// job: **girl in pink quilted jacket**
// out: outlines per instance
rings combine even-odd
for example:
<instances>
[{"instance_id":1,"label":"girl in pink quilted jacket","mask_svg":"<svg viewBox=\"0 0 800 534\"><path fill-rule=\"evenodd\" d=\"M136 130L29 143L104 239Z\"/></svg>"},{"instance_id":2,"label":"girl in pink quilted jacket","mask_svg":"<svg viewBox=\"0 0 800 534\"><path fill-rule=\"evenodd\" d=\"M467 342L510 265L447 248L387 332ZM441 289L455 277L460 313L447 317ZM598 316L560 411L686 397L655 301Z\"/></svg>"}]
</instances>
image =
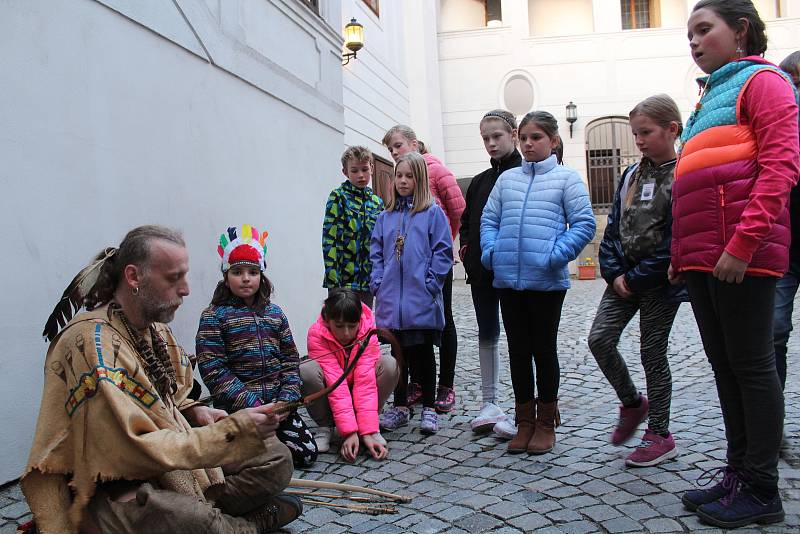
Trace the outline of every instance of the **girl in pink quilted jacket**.
<instances>
[{"instance_id":1,"label":"girl in pink quilted jacket","mask_svg":"<svg viewBox=\"0 0 800 534\"><path fill-rule=\"evenodd\" d=\"M377 338L373 335L354 369L340 385L325 398L308 405L308 412L318 425L315 438L319 453L328 452L334 425L337 433L343 440L339 451L346 461L356 460L361 443L368 454L378 461L383 459L389 454L386 442L379 432L378 413L397 383L399 373L397 364L391 354L381 355ZM318 319L309 329L307 343L310 360L300 364L303 396L312 393L337 380L342 374L348 362L358 351L357 342L376 326L371 309L361 302L356 292L346 288L331 289Z\"/></svg>"},{"instance_id":2,"label":"girl in pink quilted jacket","mask_svg":"<svg viewBox=\"0 0 800 534\"><path fill-rule=\"evenodd\" d=\"M437 204L441 207L448 219L451 231L451 238L455 241L460 229L462 213L467 205L453 173L436 157L429 153L411 128L405 125L395 125L387 131L381 143L386 146L395 162L403 155L410 152L420 152L425 160L427 167L430 190ZM453 273L451 269L447 276L443 289L443 297L445 316L445 325L441 336L439 377L435 403L435 408L438 413L448 413L452 411L455 403L454 379L457 350L457 334L453 319L452 308L452 291ZM417 375L412 367L410 371L412 381L408 389L408 402L410 406L419 402L422 398L421 387L416 379Z\"/></svg>"}]
</instances>

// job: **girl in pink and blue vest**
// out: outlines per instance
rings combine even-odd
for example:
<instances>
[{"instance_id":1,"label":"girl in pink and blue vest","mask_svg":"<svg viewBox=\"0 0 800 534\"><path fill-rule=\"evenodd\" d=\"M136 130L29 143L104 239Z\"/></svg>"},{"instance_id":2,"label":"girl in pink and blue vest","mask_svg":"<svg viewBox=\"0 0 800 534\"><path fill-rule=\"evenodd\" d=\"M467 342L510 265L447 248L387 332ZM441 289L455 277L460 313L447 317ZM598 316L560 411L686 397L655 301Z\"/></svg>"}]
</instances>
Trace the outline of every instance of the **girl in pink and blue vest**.
<instances>
[{"instance_id":1,"label":"girl in pink and blue vest","mask_svg":"<svg viewBox=\"0 0 800 534\"><path fill-rule=\"evenodd\" d=\"M687 24L692 58L708 76L700 80L702 91L700 102L685 124L673 188L673 235L669 275L672 280L685 279L706 354L714 372L728 442L726 466L720 470L723 480L709 489L688 491L682 501L706 523L725 528L782 521L784 514L778 489L778 456L782 433L784 401L776 368L772 336L776 280L788 269L790 234L787 200L799 173L798 149L797 94L788 79L762 56L766 49L765 26L750 0L702 0L695 5Z\"/></svg>"}]
</instances>

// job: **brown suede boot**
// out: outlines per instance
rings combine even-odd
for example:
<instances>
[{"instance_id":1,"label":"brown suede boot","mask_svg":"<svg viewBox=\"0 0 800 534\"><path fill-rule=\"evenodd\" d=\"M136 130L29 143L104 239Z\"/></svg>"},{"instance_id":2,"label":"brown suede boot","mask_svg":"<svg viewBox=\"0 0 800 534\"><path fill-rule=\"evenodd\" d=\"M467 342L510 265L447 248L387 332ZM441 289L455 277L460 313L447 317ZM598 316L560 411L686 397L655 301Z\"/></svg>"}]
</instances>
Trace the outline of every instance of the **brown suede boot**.
<instances>
[{"instance_id":1,"label":"brown suede boot","mask_svg":"<svg viewBox=\"0 0 800 534\"><path fill-rule=\"evenodd\" d=\"M538 401L535 433L527 444L527 451L532 454L544 454L551 451L554 447L556 442L555 432L555 428L560 425L560 417L556 400L551 403L545 403Z\"/></svg>"},{"instance_id":2,"label":"brown suede boot","mask_svg":"<svg viewBox=\"0 0 800 534\"><path fill-rule=\"evenodd\" d=\"M517 454L526 452L528 443L534 434L536 422L536 406L534 400L531 400L523 404L516 404L515 408L518 427L517 434L508 444L507 451L512 454Z\"/></svg>"}]
</instances>

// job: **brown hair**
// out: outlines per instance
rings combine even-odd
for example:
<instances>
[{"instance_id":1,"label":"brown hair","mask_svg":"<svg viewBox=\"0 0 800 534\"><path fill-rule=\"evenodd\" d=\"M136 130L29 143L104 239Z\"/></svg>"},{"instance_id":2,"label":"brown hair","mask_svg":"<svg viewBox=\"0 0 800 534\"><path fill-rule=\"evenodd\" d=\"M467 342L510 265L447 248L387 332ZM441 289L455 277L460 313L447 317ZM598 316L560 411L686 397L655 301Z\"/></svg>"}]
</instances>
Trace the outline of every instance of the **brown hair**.
<instances>
[{"instance_id":1,"label":"brown hair","mask_svg":"<svg viewBox=\"0 0 800 534\"><path fill-rule=\"evenodd\" d=\"M369 163L373 163L373 155L371 151L365 147L361 146L351 146L344 151L341 157L342 168L346 170L349 160L354 160L357 162L361 162L368 161Z\"/></svg>"},{"instance_id":2,"label":"brown hair","mask_svg":"<svg viewBox=\"0 0 800 534\"><path fill-rule=\"evenodd\" d=\"M745 42L740 44L743 48L746 55L763 55L767 48L767 37L765 31L765 25L751 0L701 0L693 7L692 12L705 8L712 10L733 30L741 29L741 19L746 19L748 23Z\"/></svg>"},{"instance_id":3,"label":"brown hair","mask_svg":"<svg viewBox=\"0 0 800 534\"><path fill-rule=\"evenodd\" d=\"M358 323L361 319L363 309L361 301L354 290L347 288L335 288L330 291L328 298L325 301L321 311L321 315L324 320L343 321L349 323Z\"/></svg>"},{"instance_id":4,"label":"brown hair","mask_svg":"<svg viewBox=\"0 0 800 534\"><path fill-rule=\"evenodd\" d=\"M545 132L546 135L551 139L560 140L557 121L553 115L545 111L532 111L524 116L519 125L519 130L529 123L533 123Z\"/></svg>"},{"instance_id":5,"label":"brown hair","mask_svg":"<svg viewBox=\"0 0 800 534\"><path fill-rule=\"evenodd\" d=\"M256 309L262 309L270 303L270 297L274 290L273 286L269 279L262 272L260 275L260 283L258 292L251 308ZM226 284L227 276L228 271L223 274L223 279L219 281L216 287L211 300L211 305L218 305L229 304L233 299L237 298Z\"/></svg>"},{"instance_id":6,"label":"brown hair","mask_svg":"<svg viewBox=\"0 0 800 534\"><path fill-rule=\"evenodd\" d=\"M135 265L145 273L149 265L151 249L151 243L156 240L163 240L184 247L186 247L181 232L167 227L155 225L145 225L130 230L123 239L115 253L108 255L108 249L101 252L95 257L95 261L106 258L100 270L97 280L84 298L84 307L89 311L110 301L120 282L124 268L128 265Z\"/></svg>"},{"instance_id":7,"label":"brown hair","mask_svg":"<svg viewBox=\"0 0 800 534\"><path fill-rule=\"evenodd\" d=\"M630 120L636 115L640 114L648 117L661 127L665 129L669 128L670 123L676 122L678 126L678 137L683 129L681 114L675 101L669 96L665 94L658 94L649 97L637 104L629 113Z\"/></svg>"},{"instance_id":8,"label":"brown hair","mask_svg":"<svg viewBox=\"0 0 800 534\"><path fill-rule=\"evenodd\" d=\"M793 77L800 77L800 51L795 51L788 55L779 65L780 69L791 75Z\"/></svg>"},{"instance_id":9,"label":"brown hair","mask_svg":"<svg viewBox=\"0 0 800 534\"><path fill-rule=\"evenodd\" d=\"M414 201L411 213L417 213L427 210L434 203L434 199L430 189L427 169L427 165L422 155L417 152L409 152L399 157L395 167L395 173L400 163L407 162L410 166L416 182L414 194ZM391 211L398 208L396 187L392 186L386 206L386 211Z\"/></svg>"}]
</instances>

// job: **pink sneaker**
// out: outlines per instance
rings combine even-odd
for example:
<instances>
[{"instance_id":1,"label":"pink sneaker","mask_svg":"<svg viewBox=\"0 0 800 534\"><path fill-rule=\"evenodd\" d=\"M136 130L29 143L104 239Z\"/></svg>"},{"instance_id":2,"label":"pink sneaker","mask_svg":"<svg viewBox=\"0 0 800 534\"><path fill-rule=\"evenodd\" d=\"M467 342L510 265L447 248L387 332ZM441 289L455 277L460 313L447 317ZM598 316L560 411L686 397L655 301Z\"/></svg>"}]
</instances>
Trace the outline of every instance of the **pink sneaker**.
<instances>
[{"instance_id":1,"label":"pink sneaker","mask_svg":"<svg viewBox=\"0 0 800 534\"><path fill-rule=\"evenodd\" d=\"M611 437L611 443L614 445L621 445L631 438L640 424L646 419L648 413L649 403L645 395L640 395L640 406L633 408L627 408L623 405L619 406L620 413L619 417L619 421Z\"/></svg>"},{"instance_id":2,"label":"pink sneaker","mask_svg":"<svg viewBox=\"0 0 800 534\"><path fill-rule=\"evenodd\" d=\"M676 457L678 453L671 433L666 438L654 433L648 428L644 434L641 442L634 451L626 459L626 465L632 467L645 467L654 466Z\"/></svg>"}]
</instances>

